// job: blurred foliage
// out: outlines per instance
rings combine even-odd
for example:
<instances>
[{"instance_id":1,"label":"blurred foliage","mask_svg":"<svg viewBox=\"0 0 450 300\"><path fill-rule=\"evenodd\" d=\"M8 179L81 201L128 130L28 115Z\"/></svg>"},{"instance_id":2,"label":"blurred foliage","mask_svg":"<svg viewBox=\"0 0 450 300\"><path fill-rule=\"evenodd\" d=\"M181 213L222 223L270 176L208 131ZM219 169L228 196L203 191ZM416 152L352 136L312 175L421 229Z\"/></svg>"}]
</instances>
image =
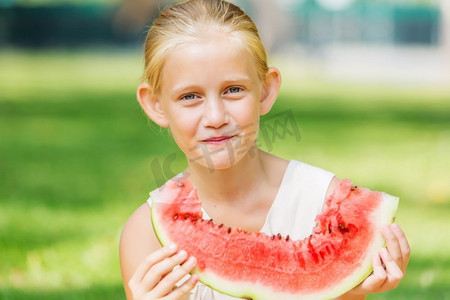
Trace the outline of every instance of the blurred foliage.
<instances>
[{"instance_id":1,"label":"blurred foliage","mask_svg":"<svg viewBox=\"0 0 450 300\"><path fill-rule=\"evenodd\" d=\"M72 4L73 5L96 4L117 5L124 1L122 0L0 0L0 6L24 5L25 6L52 5ZM438 6L440 2L439 0L370 0L372 1L364 0L354 0L353 3L380 3L392 5L403 6L414 6L418 5L433 6ZM299 3L309 0L277 0L282 4L287 3L291 4L296 2ZM248 0L233 0L230 2L239 2L240 6ZM148 0L151 1L157 1L155 0Z\"/></svg>"},{"instance_id":2,"label":"blurred foliage","mask_svg":"<svg viewBox=\"0 0 450 300\"><path fill-rule=\"evenodd\" d=\"M120 4L122 0L0 0L0 7L3 6L5 7L18 5L23 6L41 6L64 5L68 4L73 5L87 5L85 4L92 5L98 4L105 5L116 5Z\"/></svg>"},{"instance_id":3,"label":"blurred foliage","mask_svg":"<svg viewBox=\"0 0 450 300\"><path fill-rule=\"evenodd\" d=\"M441 0L374 0L370 1L364 0L358 0L356 1L362 2L383 3L394 5L403 6L414 6L418 5L431 6L439 6Z\"/></svg>"},{"instance_id":4,"label":"blurred foliage","mask_svg":"<svg viewBox=\"0 0 450 300\"><path fill-rule=\"evenodd\" d=\"M0 262L0 299L123 299L118 258L118 241L121 228L132 211L145 202L147 195L166 174L152 172L150 165L155 160L162 160L173 152L177 157L172 169L179 171L186 166L183 157L166 131L162 131L147 119L135 99L135 91L142 68L141 53L91 50L80 52L48 51L44 52L22 51L0 52L0 225L0 251L3 258ZM368 299L449 299L450 241L443 236L450 223L449 151L450 147L450 91L444 87L396 86L330 82L315 76L298 80L295 65L280 61L279 65L284 77L282 92L272 112L260 122L268 122L271 115L288 110L293 113L301 134L299 143L289 134L273 143L273 153L289 159L297 159L334 171L340 178L349 177L359 184L400 196L401 200L397 220L408 235L412 248L412 257L407 276L395 291L372 296Z\"/></svg>"}]
</instances>

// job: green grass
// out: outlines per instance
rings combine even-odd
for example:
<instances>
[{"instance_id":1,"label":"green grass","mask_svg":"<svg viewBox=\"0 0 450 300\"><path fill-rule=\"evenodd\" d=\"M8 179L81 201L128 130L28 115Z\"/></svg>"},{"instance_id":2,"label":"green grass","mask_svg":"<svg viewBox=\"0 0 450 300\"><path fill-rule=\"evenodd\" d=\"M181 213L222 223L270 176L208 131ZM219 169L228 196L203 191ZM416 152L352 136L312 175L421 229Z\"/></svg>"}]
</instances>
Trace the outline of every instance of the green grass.
<instances>
[{"instance_id":1,"label":"green grass","mask_svg":"<svg viewBox=\"0 0 450 300\"><path fill-rule=\"evenodd\" d=\"M173 170L181 170L185 164L180 153L165 131L161 131L146 119L135 99L135 88L139 81L142 60L138 52L96 51L75 53L58 51L36 52L0 52L0 258L0 299L123 299L118 258L118 243L121 227L132 211L145 201L148 193L166 174L152 174L151 165L155 158L161 161L170 153L177 154ZM332 170L341 178L350 177L358 184L385 191L402 197L397 219L408 235L412 248L412 255L406 278L396 290L373 296L369 299L450 299L448 284L450 280L450 242L446 237L450 222L450 174L450 91L444 89L383 87L305 79L298 85L288 69L282 92L273 113L292 111L301 134L301 140L297 141L290 135L275 140L272 152L287 158L299 159ZM262 124L274 121L264 118Z\"/></svg>"}]
</instances>

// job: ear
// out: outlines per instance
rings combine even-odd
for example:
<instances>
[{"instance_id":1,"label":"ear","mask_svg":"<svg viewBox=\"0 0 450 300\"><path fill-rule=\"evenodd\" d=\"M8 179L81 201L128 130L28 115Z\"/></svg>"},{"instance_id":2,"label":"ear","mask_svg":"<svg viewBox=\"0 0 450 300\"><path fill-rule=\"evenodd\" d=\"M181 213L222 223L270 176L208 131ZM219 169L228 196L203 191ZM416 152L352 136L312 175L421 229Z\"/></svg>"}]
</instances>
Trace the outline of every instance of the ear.
<instances>
[{"instance_id":1,"label":"ear","mask_svg":"<svg viewBox=\"0 0 450 300\"><path fill-rule=\"evenodd\" d=\"M277 98L279 90L281 83L281 75L278 69L274 68L269 68L266 74L266 77L264 82L263 91L261 96L260 105L260 114L263 115L268 113L271 109Z\"/></svg>"},{"instance_id":2,"label":"ear","mask_svg":"<svg viewBox=\"0 0 450 300\"><path fill-rule=\"evenodd\" d=\"M153 89L148 83L144 82L139 85L137 89L137 98L139 103L147 115L157 124L162 127L168 127L169 123L166 117L164 110L162 109L160 100L155 93Z\"/></svg>"}]
</instances>

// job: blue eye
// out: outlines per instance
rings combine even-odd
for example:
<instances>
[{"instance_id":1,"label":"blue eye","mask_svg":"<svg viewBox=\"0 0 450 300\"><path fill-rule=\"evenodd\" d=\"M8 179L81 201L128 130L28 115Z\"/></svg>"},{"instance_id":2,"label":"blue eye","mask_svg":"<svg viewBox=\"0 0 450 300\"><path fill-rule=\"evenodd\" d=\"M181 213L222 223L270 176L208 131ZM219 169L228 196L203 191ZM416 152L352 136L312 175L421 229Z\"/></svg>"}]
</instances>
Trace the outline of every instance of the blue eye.
<instances>
[{"instance_id":1,"label":"blue eye","mask_svg":"<svg viewBox=\"0 0 450 300\"><path fill-rule=\"evenodd\" d=\"M189 94L185 95L180 99L185 100L195 100L196 96L197 95L192 94Z\"/></svg>"},{"instance_id":2,"label":"blue eye","mask_svg":"<svg viewBox=\"0 0 450 300\"><path fill-rule=\"evenodd\" d=\"M228 91L228 92L233 93L237 93L242 91L242 88L238 87L231 87Z\"/></svg>"}]
</instances>

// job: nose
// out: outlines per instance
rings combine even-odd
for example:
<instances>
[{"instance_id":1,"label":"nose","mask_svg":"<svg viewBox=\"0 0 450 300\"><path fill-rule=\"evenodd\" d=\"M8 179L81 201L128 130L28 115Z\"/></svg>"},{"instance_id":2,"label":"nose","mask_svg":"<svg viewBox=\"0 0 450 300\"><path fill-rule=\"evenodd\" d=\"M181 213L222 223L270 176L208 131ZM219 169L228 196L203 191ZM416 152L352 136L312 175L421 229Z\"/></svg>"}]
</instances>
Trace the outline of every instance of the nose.
<instances>
[{"instance_id":1,"label":"nose","mask_svg":"<svg viewBox=\"0 0 450 300\"><path fill-rule=\"evenodd\" d=\"M215 98L210 97L205 103L204 116L203 115L204 120L204 124L206 127L219 128L229 122L229 117L226 109L225 104L222 99L218 97L213 97Z\"/></svg>"}]
</instances>

